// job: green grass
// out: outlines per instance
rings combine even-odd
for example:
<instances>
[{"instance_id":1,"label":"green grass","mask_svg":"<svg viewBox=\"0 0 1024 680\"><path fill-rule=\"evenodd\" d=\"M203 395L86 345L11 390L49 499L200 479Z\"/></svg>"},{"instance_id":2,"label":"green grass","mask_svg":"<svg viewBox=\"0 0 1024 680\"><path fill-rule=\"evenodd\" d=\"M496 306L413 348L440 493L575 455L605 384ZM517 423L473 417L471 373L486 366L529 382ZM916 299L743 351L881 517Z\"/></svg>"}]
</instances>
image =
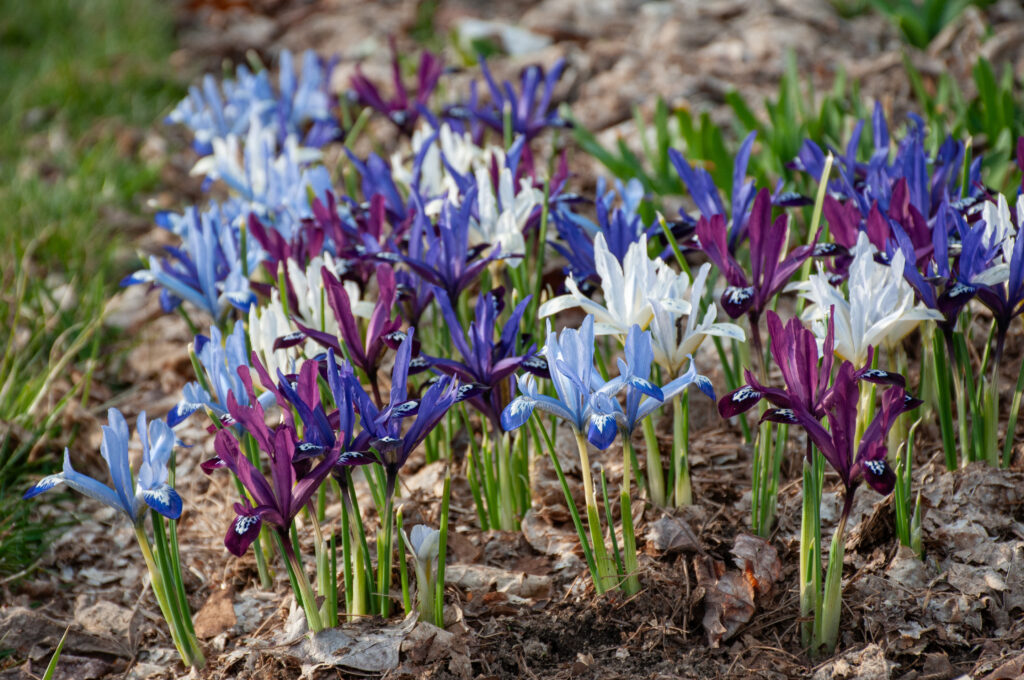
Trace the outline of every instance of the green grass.
<instances>
[{"instance_id":1,"label":"green grass","mask_svg":"<svg viewBox=\"0 0 1024 680\"><path fill-rule=\"evenodd\" d=\"M0 143L0 385L0 572L12 571L30 561L44 536L12 507L26 482L26 472L59 466L58 445L73 433L58 431L60 411L70 399L86 397L96 357L112 338L99 322L105 303L131 263L119 257L127 241L119 215L144 215L140 196L157 185L160 168L142 161L128 131L149 128L184 94L184 86L168 63L174 45L172 5L155 0L92 0L88 2L0 0ZM72 376L72 393L57 388ZM28 465L30 454L42 464Z\"/></svg>"}]
</instances>

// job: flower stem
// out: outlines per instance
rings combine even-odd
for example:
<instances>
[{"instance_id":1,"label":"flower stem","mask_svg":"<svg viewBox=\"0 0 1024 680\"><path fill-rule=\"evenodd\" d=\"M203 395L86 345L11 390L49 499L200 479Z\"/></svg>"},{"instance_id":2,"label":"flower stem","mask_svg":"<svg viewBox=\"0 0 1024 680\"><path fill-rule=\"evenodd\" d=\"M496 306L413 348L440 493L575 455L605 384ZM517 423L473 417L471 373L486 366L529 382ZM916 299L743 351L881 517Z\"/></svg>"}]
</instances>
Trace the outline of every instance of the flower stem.
<instances>
[{"instance_id":1,"label":"flower stem","mask_svg":"<svg viewBox=\"0 0 1024 680\"><path fill-rule=\"evenodd\" d=\"M582 432L574 431L579 452L589 530L594 554L594 561L598 572L594 575L595 585L600 582L600 592L615 589L614 568L608 556L601 527L597 503L590 465L587 440Z\"/></svg>"},{"instance_id":2,"label":"flower stem","mask_svg":"<svg viewBox=\"0 0 1024 680\"><path fill-rule=\"evenodd\" d=\"M432 594L434 599L433 609L434 619L434 625L440 628L444 628L444 618L443 613L448 531L449 527L449 512L451 489L451 471L449 467L446 471L443 489L441 513L440 517L438 561L436 575L436 591Z\"/></svg>"},{"instance_id":3,"label":"flower stem","mask_svg":"<svg viewBox=\"0 0 1024 680\"><path fill-rule=\"evenodd\" d=\"M312 588L287 534L276 532L274 534L278 541L278 547L281 552L286 564L296 597L303 608L310 631L316 633L322 631L324 627Z\"/></svg>"},{"instance_id":4,"label":"flower stem","mask_svg":"<svg viewBox=\"0 0 1024 680\"><path fill-rule=\"evenodd\" d=\"M688 393L684 391L680 397L673 401L673 441L674 493L675 507L681 507L692 505L693 501L688 457L689 417Z\"/></svg>"},{"instance_id":5,"label":"flower stem","mask_svg":"<svg viewBox=\"0 0 1024 680\"><path fill-rule=\"evenodd\" d=\"M574 500L555 450L554 440L541 423L539 429L542 434L551 460L560 484L583 551L586 562L594 580L595 589L599 595L604 592L601 582L596 576L597 572L596 561ZM536 426L531 419L530 426L536 439Z\"/></svg>"},{"instance_id":6,"label":"flower stem","mask_svg":"<svg viewBox=\"0 0 1024 680\"><path fill-rule=\"evenodd\" d=\"M179 615L170 598L171 594L167 590L168 580L166 572L168 565L164 564L159 566L155 557L148 537L145 532L142 522L135 526L136 536L150 575L152 588L169 629L174 644L185 665L196 668L202 668L206 663L197 641L190 641L188 633Z\"/></svg>"},{"instance_id":7,"label":"flower stem","mask_svg":"<svg viewBox=\"0 0 1024 680\"><path fill-rule=\"evenodd\" d=\"M623 460L623 477L620 495L620 510L622 526L623 544L623 564L626 577L623 583L623 589L628 596L639 592L640 586L638 576L638 569L635 534L631 508L631 474L632 462L635 458L635 454L630 433L623 433L623 439L625 446Z\"/></svg>"},{"instance_id":8,"label":"flower stem","mask_svg":"<svg viewBox=\"0 0 1024 680\"><path fill-rule=\"evenodd\" d=\"M661 507L666 506L666 498L664 474L660 452L652 415L644 420L642 424L642 429L645 441L646 449L648 488L651 502L656 506Z\"/></svg>"},{"instance_id":9,"label":"flower stem","mask_svg":"<svg viewBox=\"0 0 1024 680\"><path fill-rule=\"evenodd\" d=\"M835 649L837 642L842 603L842 575L845 550L845 531L853 495L848 491L841 518L832 538L824 588L824 593L818 625L818 635L812 652L831 654Z\"/></svg>"}]
</instances>

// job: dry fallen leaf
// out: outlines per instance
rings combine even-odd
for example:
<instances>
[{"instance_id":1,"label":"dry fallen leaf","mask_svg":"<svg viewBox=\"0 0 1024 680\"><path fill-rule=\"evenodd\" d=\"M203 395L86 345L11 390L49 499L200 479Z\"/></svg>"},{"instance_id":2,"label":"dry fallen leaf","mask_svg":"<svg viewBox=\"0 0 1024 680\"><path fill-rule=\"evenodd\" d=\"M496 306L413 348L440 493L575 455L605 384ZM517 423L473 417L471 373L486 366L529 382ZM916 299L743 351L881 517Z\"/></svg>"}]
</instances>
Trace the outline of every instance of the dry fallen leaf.
<instances>
[{"instance_id":1,"label":"dry fallen leaf","mask_svg":"<svg viewBox=\"0 0 1024 680\"><path fill-rule=\"evenodd\" d=\"M757 594L762 597L768 594L776 581L780 578L782 566L776 548L763 539L749 534L741 534L736 538L731 552L734 556L736 566L740 568L756 590Z\"/></svg>"},{"instance_id":2,"label":"dry fallen leaf","mask_svg":"<svg viewBox=\"0 0 1024 680\"><path fill-rule=\"evenodd\" d=\"M700 552L701 548L699 540L687 522L679 517L664 516L649 525L647 533L648 544L658 553L695 552Z\"/></svg>"},{"instance_id":3,"label":"dry fallen leaf","mask_svg":"<svg viewBox=\"0 0 1024 680\"><path fill-rule=\"evenodd\" d=\"M727 571L724 563L708 555L693 558L698 585L704 592L705 611L702 623L707 633L710 646L717 649L721 641L728 639L736 633L740 627L749 621L755 610L753 584L739 571Z\"/></svg>"}]
</instances>

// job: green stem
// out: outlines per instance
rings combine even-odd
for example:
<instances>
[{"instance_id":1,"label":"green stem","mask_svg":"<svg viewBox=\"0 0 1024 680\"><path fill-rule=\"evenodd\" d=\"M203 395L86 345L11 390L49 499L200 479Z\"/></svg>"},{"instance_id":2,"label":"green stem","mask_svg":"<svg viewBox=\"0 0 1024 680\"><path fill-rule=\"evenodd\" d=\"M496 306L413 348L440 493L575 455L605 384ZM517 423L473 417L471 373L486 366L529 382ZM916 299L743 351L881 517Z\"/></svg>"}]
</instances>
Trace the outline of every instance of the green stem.
<instances>
[{"instance_id":1,"label":"green stem","mask_svg":"<svg viewBox=\"0 0 1024 680\"><path fill-rule=\"evenodd\" d=\"M692 505L693 501L688 455L689 421L689 414L688 393L684 392L679 398L673 401L673 441L674 445L673 458L675 492L674 490L675 507L681 507Z\"/></svg>"},{"instance_id":2,"label":"green stem","mask_svg":"<svg viewBox=\"0 0 1024 680\"><path fill-rule=\"evenodd\" d=\"M1002 463L1003 467L1008 467L1011 461L1013 445L1015 437L1016 426L1021 406L1022 396L1024 393L1024 362L1022 362L1020 370L1016 384L1009 414L1002 456Z\"/></svg>"},{"instance_id":3,"label":"green stem","mask_svg":"<svg viewBox=\"0 0 1024 680\"><path fill-rule=\"evenodd\" d=\"M449 468L446 472L443 490L440 523L439 549L436 582L436 590L434 594L434 625L440 628L444 628L444 617L443 612L447 549L447 542L449 527L449 514L451 483L451 472Z\"/></svg>"},{"instance_id":4,"label":"green stem","mask_svg":"<svg viewBox=\"0 0 1024 680\"><path fill-rule=\"evenodd\" d=\"M614 568L607 552L601 527L597 501L590 466L588 444L585 436L582 432L574 431L579 454L590 537L594 554L594 559L597 570L595 577L595 585L599 580L601 584L600 593L615 588Z\"/></svg>"},{"instance_id":5,"label":"green stem","mask_svg":"<svg viewBox=\"0 0 1024 680\"><path fill-rule=\"evenodd\" d=\"M554 440L542 425L538 428L543 435L548 453L562 488L565 500L575 527L589 570L593 577L596 592L600 594L604 592L601 582L596 576L597 572L596 561L574 500L555 450ZM536 426L531 420L530 425L536 439Z\"/></svg>"},{"instance_id":6,"label":"green stem","mask_svg":"<svg viewBox=\"0 0 1024 680\"><path fill-rule=\"evenodd\" d=\"M834 651L838 640L838 634L842 603L842 576L845 547L845 529L847 523L850 497L848 497L842 516L832 538L824 588L824 593L816 643L813 651L817 653L824 652L829 655Z\"/></svg>"},{"instance_id":7,"label":"green stem","mask_svg":"<svg viewBox=\"0 0 1024 680\"><path fill-rule=\"evenodd\" d=\"M402 556L399 560L400 577L403 607L406 616L412 611L412 604L408 578L407 561L404 555L404 551L400 550ZM397 531L401 534L404 530L403 513L400 508L396 514ZM416 557L413 552L414 562Z\"/></svg>"},{"instance_id":8,"label":"green stem","mask_svg":"<svg viewBox=\"0 0 1024 680\"><path fill-rule=\"evenodd\" d=\"M174 644L185 665L200 668L206 664L197 644L191 646L187 641L187 634L170 600L164 570L167 565L158 566L142 523L135 525L135 530L138 542L151 577L152 588L169 629ZM193 652L198 653L197 657L193 657Z\"/></svg>"},{"instance_id":9,"label":"green stem","mask_svg":"<svg viewBox=\"0 0 1024 680\"><path fill-rule=\"evenodd\" d=\"M623 543L623 565L626 577L622 587L624 591L628 596L639 592L640 586L638 576L639 569L637 559L635 533L631 508L631 469L636 457L630 433L624 431L623 438L625 449L623 459L623 477L620 495L620 512L622 525Z\"/></svg>"},{"instance_id":10,"label":"green stem","mask_svg":"<svg viewBox=\"0 0 1024 680\"><path fill-rule=\"evenodd\" d=\"M660 452L652 415L642 421L642 427L646 448L647 472L648 487L652 504L659 507L666 507L666 498L664 474Z\"/></svg>"},{"instance_id":11,"label":"green stem","mask_svg":"<svg viewBox=\"0 0 1024 680\"><path fill-rule=\"evenodd\" d=\"M281 552L289 572L289 576L295 590L295 594L304 611L310 631L316 633L322 631L324 627L316 601L316 597L308 579L288 536L283 536L278 532L273 532L278 542L278 547Z\"/></svg>"}]
</instances>

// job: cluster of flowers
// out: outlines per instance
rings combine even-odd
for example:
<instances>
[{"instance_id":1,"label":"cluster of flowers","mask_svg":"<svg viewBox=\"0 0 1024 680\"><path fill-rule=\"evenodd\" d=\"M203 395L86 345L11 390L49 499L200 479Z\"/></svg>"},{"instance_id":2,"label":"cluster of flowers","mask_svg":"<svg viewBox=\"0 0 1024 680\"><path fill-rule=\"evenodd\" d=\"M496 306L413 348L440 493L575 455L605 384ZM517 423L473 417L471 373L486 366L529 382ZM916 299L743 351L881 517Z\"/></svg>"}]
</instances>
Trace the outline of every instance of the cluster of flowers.
<instances>
[{"instance_id":1,"label":"cluster of flowers","mask_svg":"<svg viewBox=\"0 0 1024 680\"><path fill-rule=\"evenodd\" d=\"M230 198L157 218L182 241L124 281L158 288L164 310L210 319L189 349L197 375L164 423L140 420L145 462L133 484L124 418L112 411L103 446L115 490L66 467L29 491L32 496L61 482L126 512L150 555L143 504L174 520L183 502L170 487L175 429L195 413L208 416L217 454L201 467L233 472L240 495L224 543L235 556L254 551L263 585L272 586L267 551L278 550L312 632L337 623L341 590L347 615L390 612L394 530L398 530L416 563L418 611L440 621L449 487L445 486L439 530L416 526L407 539L394 505L400 471L416 449L467 477L481 527L514 530L531 503L530 457L546 445L561 481L597 591L640 589L631 514L632 474L652 504L690 504L688 386L715 399L711 381L698 371L693 357L707 337L716 345L729 392L718 404L723 417L739 419L751 438L744 413L762 403L754 466L754 527L765 534L771 527L787 430L772 438L771 424L806 430L800 590L809 648L833 648L838 630L843 532L859 484L897 495L901 540L912 543L921 518L908 516L909 466L906 413L923 403L907 395L905 337L930 320L920 390L940 415L956 403L963 457L996 461L997 370L1010 321L1022 311L1024 280L1017 226L1003 197L989 197L964 146L950 139L928 159L921 122L913 121L893 156L886 120L876 108L872 145L862 144L859 125L843 154L806 142L793 166L821 181L816 201L755 186L745 175L755 136L745 139L736 160L729 211L708 173L672 150L669 155L700 214L651 219L639 182L600 184L592 202L570 193L564 154L539 163L539 136L556 137L566 123L551 104L562 66L525 68L518 83L496 81L482 62L486 94L473 87L467 101L436 105L444 65L432 54L422 53L412 94L395 53L390 99L357 69L348 97L336 98L327 91L332 65L307 52L298 71L285 51L276 81L240 66L233 80L206 79L169 117L192 130L198 173ZM174 527L153 515L156 541L166 554L150 566L165 614L186 664L202 665L180 580ZM615 527L602 527L598 494L610 505L603 470L596 485L588 449L606 449L622 434L624 475L620 490L621 551ZM845 506L822 583L820 502L826 461L845 487ZM553 450L562 419L577 441L586 507L581 518ZM992 312L995 351L984 359L993 377L974 385L968 331L978 317L974 298ZM389 159L350 150L373 111L401 133L403 146ZM311 585L301 560L295 518L304 512L315 535L316 585ZM354 484L368 484L378 520L376 555L371 555ZM673 445L667 466L662 460L653 414L671 404ZM348 169L337 186L320 158L327 144L343 144ZM814 204L804 244L790 249L790 210ZM545 345L537 348L541 321L573 309L585 313L579 327L555 332L546 320ZM567 262L556 296L544 276L548 244ZM798 291L800 317L784 322L775 312L780 292ZM472 434L463 468L451 448L458 429ZM325 516L325 496L331 487L339 496L342 518ZM953 467L959 462L951 422L942 433ZM412 609L404 559L399 560L403 606ZM647 464L641 469L632 440L642 430ZM746 325L718 321L717 297L727 316ZM772 362L786 387L771 386ZM767 324L771 352L762 345L761 323ZM537 408L556 419L530 419ZM692 271L697 250L708 260Z\"/></svg>"}]
</instances>

